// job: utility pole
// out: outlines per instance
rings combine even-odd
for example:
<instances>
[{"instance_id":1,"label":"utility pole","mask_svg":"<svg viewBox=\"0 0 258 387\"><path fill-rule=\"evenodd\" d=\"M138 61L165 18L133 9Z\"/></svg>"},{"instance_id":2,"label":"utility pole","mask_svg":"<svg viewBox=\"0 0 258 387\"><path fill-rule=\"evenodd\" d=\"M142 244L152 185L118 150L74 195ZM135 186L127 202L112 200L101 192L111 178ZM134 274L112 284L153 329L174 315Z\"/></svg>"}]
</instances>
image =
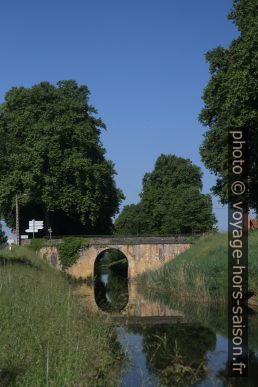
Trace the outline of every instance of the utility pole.
<instances>
[{"instance_id":1,"label":"utility pole","mask_svg":"<svg viewBox=\"0 0 258 387\"><path fill-rule=\"evenodd\" d=\"M16 193L16 242L17 246L20 246L20 241L19 224L19 209L18 196Z\"/></svg>"}]
</instances>

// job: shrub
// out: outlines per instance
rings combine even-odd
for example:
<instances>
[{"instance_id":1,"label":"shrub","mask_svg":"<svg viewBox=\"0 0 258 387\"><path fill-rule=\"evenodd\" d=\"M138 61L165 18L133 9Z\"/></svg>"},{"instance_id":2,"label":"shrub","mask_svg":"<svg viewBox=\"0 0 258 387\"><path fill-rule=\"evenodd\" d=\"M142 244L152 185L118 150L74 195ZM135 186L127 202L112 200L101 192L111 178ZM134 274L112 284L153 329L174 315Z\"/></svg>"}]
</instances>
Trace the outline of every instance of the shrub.
<instances>
[{"instance_id":1,"label":"shrub","mask_svg":"<svg viewBox=\"0 0 258 387\"><path fill-rule=\"evenodd\" d=\"M35 238L37 239L32 239L30 240L30 244L27 246L34 251L36 251L40 250L43 246L48 244L48 240L43 238Z\"/></svg>"},{"instance_id":2,"label":"shrub","mask_svg":"<svg viewBox=\"0 0 258 387\"><path fill-rule=\"evenodd\" d=\"M67 269L68 268L78 261L80 250L84 245L84 247L88 247L89 245L89 241L81 238L71 237L67 237L65 238L64 238L62 243L58 244L57 247L59 255L59 257L63 270Z\"/></svg>"}]
</instances>

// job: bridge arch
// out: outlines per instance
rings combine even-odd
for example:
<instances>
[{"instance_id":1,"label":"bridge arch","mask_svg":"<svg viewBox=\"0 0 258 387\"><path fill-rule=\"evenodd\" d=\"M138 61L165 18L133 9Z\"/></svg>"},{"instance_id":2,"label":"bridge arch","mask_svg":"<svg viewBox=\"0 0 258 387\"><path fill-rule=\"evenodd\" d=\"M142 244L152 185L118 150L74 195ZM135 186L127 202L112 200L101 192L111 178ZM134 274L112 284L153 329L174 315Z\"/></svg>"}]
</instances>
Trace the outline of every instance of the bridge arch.
<instances>
[{"instance_id":1,"label":"bridge arch","mask_svg":"<svg viewBox=\"0 0 258 387\"><path fill-rule=\"evenodd\" d=\"M120 264L121 269L124 271L120 274L127 277L128 277L128 268L129 264L128 259L125 253L120 249L116 247L106 247L100 252L99 253L96 258L94 264L94 277L95 277L98 266L101 262L105 265L116 268L116 264ZM126 266L122 267L121 265L123 264Z\"/></svg>"},{"instance_id":2,"label":"bridge arch","mask_svg":"<svg viewBox=\"0 0 258 387\"><path fill-rule=\"evenodd\" d=\"M100 252L96 258L94 264L94 298L97 305L100 309L106 312L115 312L124 310L129 302L128 279L128 260L124 253L115 248L108 248Z\"/></svg>"},{"instance_id":3,"label":"bridge arch","mask_svg":"<svg viewBox=\"0 0 258 387\"><path fill-rule=\"evenodd\" d=\"M98 246L96 245L89 248L92 252L93 258L91 263L92 271L91 269L92 273L91 275L94 280L95 263L99 258L100 256L106 252L111 251L118 251L126 258L127 262L127 274L128 280L131 276L132 270L133 269L134 253L130 247L129 249L127 245L117 245L108 244L110 245L102 246ZM91 254L87 254L88 258Z\"/></svg>"}]
</instances>

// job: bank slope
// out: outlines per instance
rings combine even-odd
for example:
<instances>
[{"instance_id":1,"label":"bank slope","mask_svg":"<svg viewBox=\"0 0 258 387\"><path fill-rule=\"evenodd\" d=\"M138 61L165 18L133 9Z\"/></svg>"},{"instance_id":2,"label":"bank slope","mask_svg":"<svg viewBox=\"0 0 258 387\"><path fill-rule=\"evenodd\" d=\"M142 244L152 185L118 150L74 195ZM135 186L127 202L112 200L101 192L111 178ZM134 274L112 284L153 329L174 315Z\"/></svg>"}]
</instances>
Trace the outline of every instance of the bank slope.
<instances>
[{"instance_id":1,"label":"bank slope","mask_svg":"<svg viewBox=\"0 0 258 387\"><path fill-rule=\"evenodd\" d=\"M227 264L228 258L227 237L227 233L214 233L214 234L204 237L199 240L188 250L179 255L172 261L164 265L161 269L147 272L137 278L140 284L149 288L154 288L158 291L168 291L173 293L178 297L194 298L197 301L208 301L223 302L227 300L228 282ZM249 235L249 290L253 292L258 298L258 231L252 231Z\"/></svg>"},{"instance_id":2,"label":"bank slope","mask_svg":"<svg viewBox=\"0 0 258 387\"><path fill-rule=\"evenodd\" d=\"M0 331L0 385L27 386L94 386L103 385L112 386L116 384L120 371L120 364L119 360L120 350L114 336L114 328L110 319L91 314L79 304L78 300L73 296L72 289L67 280L63 275L50 267L36 256L34 252L21 247L11 252L1 251L0 258L0 302L1 308Z\"/></svg>"}]
</instances>

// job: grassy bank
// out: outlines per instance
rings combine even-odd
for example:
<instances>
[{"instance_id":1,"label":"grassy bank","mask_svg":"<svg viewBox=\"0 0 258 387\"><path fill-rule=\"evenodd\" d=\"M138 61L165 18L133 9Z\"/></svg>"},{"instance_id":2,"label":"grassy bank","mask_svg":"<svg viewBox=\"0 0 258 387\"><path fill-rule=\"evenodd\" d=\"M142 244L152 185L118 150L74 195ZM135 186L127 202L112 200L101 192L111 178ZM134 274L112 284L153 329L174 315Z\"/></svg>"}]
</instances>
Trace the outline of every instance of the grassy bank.
<instances>
[{"instance_id":1,"label":"grassy bank","mask_svg":"<svg viewBox=\"0 0 258 387\"><path fill-rule=\"evenodd\" d=\"M190 298L197 301L209 301L224 302L227 298L228 285L227 262L228 258L227 241L227 234L216 233L205 237L196 242L191 248L178 256L172 261L164 265L161 269L145 273L137 278L140 284L148 288L153 288L158 291L163 291L172 292L178 297ZM258 248L258 232L254 231L249 233L249 289L258 296L258 260L257 256Z\"/></svg>"},{"instance_id":2,"label":"grassy bank","mask_svg":"<svg viewBox=\"0 0 258 387\"><path fill-rule=\"evenodd\" d=\"M61 273L54 270L46 263L38 258L32 250L21 247L9 252L1 250L0 259L0 303L1 307L0 330L0 385L23 386L110 386L115 385L120 372L120 350L114 336L114 329L111 319L97 315L93 315L78 303L67 280Z\"/></svg>"}]
</instances>

